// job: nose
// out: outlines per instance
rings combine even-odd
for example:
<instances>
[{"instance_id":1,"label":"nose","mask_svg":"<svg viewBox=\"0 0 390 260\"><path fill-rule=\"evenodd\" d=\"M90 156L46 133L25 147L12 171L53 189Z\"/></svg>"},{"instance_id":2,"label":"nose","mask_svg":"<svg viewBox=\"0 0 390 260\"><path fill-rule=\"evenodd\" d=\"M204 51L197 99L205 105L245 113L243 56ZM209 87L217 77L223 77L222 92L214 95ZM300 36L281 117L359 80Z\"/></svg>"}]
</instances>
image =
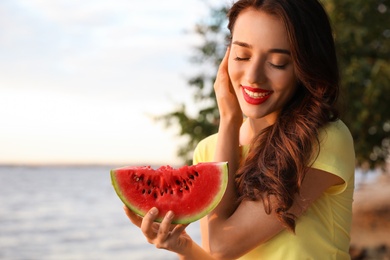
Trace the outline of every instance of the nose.
<instances>
[{"instance_id":1,"label":"nose","mask_svg":"<svg viewBox=\"0 0 390 260\"><path fill-rule=\"evenodd\" d=\"M255 61L250 61L247 68L246 72L246 76L245 76L248 83L253 85L257 84L261 84L266 82L267 80L264 63L262 60L259 60Z\"/></svg>"}]
</instances>

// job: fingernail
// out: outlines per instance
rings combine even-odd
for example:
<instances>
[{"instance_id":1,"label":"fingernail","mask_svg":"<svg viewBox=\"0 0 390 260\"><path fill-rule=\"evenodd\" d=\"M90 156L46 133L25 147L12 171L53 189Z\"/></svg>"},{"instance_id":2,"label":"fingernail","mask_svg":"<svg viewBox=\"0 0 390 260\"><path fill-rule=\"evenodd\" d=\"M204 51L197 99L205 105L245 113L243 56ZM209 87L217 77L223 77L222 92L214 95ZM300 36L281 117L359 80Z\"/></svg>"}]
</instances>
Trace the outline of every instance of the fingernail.
<instances>
[{"instance_id":1,"label":"fingernail","mask_svg":"<svg viewBox=\"0 0 390 260\"><path fill-rule=\"evenodd\" d=\"M171 211L170 210L167 214L167 218L172 219L173 219L174 215L175 214Z\"/></svg>"},{"instance_id":2,"label":"fingernail","mask_svg":"<svg viewBox=\"0 0 390 260\"><path fill-rule=\"evenodd\" d=\"M152 215L157 215L158 213L158 209L156 208L152 208L149 213Z\"/></svg>"}]
</instances>

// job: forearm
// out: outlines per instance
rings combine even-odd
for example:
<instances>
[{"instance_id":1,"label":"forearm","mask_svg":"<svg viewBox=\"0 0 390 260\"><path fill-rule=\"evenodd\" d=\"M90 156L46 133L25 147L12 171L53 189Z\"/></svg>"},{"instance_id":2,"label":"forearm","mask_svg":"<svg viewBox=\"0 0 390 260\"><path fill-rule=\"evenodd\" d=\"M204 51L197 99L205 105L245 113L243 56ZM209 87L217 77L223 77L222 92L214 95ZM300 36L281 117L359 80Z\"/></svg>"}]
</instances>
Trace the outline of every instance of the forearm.
<instances>
[{"instance_id":1,"label":"forearm","mask_svg":"<svg viewBox=\"0 0 390 260\"><path fill-rule=\"evenodd\" d=\"M226 219L231 216L234 211L236 207L237 195L235 184L235 176L239 165L240 155L239 140L239 136L240 124L238 124L234 118L229 118L225 119L221 119L220 125L219 127L217 143L214 157L214 161L227 161L228 163L229 175L227 188L223 198L217 207L212 213L222 219Z\"/></svg>"},{"instance_id":2,"label":"forearm","mask_svg":"<svg viewBox=\"0 0 390 260\"><path fill-rule=\"evenodd\" d=\"M215 161L227 161L229 170L228 173L229 175L227 188L221 201L217 207L207 216L207 220L204 220L205 224L202 230L203 235L203 239L206 243L204 246L213 254L219 254L221 244L224 244L224 240L228 237L224 228L228 222L228 220L236 210L238 204L237 203L238 196L235 184L235 177L239 164L240 157L239 138L239 133L242 120L243 119L226 116L222 116L220 122L214 158Z\"/></svg>"}]
</instances>

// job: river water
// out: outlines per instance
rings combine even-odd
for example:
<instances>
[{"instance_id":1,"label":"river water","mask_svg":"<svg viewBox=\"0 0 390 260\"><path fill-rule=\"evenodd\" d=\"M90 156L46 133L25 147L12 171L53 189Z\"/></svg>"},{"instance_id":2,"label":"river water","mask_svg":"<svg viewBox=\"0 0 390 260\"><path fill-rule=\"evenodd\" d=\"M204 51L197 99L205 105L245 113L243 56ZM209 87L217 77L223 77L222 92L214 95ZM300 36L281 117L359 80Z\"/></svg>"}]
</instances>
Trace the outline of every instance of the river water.
<instances>
[{"instance_id":1,"label":"river water","mask_svg":"<svg viewBox=\"0 0 390 260\"><path fill-rule=\"evenodd\" d=\"M175 255L168 251L156 249L153 245L147 243L140 230L132 225L123 212L122 203L112 187L109 172L111 167L107 166L85 167L60 167L48 166L30 167L0 166L0 259L23 259L40 260L51 259L55 260L78 259L127 259L131 260L146 259L178 259ZM199 223L193 223L186 229L196 242L200 242Z\"/></svg>"}]
</instances>

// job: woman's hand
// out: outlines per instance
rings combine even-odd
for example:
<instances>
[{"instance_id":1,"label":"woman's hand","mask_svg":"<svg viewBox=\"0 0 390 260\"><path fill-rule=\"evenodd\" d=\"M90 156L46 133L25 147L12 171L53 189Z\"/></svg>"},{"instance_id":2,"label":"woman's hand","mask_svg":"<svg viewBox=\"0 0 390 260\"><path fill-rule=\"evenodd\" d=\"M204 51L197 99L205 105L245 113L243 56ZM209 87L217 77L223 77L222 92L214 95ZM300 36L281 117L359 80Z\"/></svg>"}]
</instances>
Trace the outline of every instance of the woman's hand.
<instances>
[{"instance_id":1,"label":"woman's hand","mask_svg":"<svg viewBox=\"0 0 390 260\"><path fill-rule=\"evenodd\" d=\"M237 124L239 127L242 123L243 117L242 112L237 99L235 92L231 83L228 71L228 62L230 51L230 47L228 47L224 57L220 65L214 85L214 90L216 94L217 101L221 119L221 121L228 120L229 123Z\"/></svg>"},{"instance_id":2,"label":"woman's hand","mask_svg":"<svg viewBox=\"0 0 390 260\"><path fill-rule=\"evenodd\" d=\"M185 228L189 225L172 225L171 222L174 216L173 212L168 212L161 223L154 222L154 221L158 214L158 208L153 208L142 218L134 213L125 206L124 205L124 209L126 214L132 223L140 228L149 243L154 244L156 248L165 249L177 253L181 255L186 255L186 252L191 249L192 240L189 235L185 232Z\"/></svg>"}]
</instances>

